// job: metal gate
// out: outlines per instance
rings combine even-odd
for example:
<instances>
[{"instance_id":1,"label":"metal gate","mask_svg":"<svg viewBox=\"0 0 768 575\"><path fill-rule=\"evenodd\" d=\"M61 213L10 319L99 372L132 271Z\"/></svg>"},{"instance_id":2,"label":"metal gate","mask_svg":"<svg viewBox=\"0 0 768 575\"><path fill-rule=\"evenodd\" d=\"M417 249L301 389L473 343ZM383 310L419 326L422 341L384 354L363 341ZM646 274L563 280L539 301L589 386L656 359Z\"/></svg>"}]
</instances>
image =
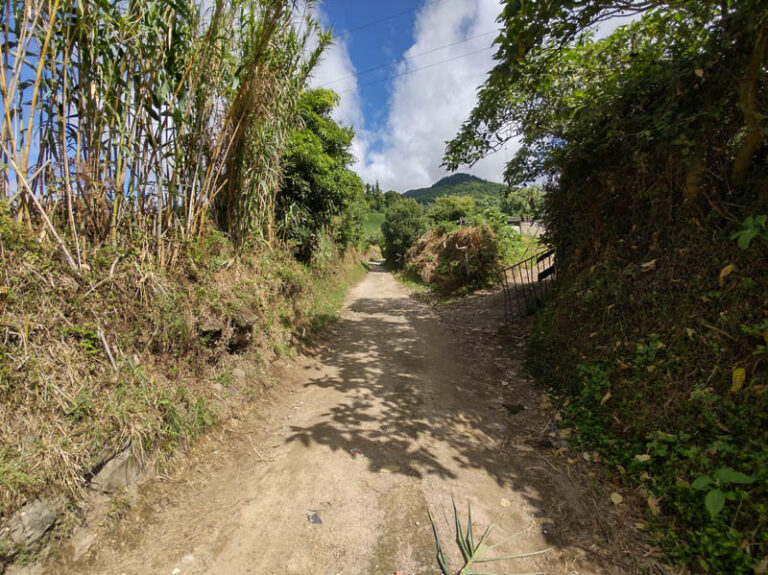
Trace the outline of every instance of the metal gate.
<instances>
[{"instance_id":1,"label":"metal gate","mask_svg":"<svg viewBox=\"0 0 768 575\"><path fill-rule=\"evenodd\" d=\"M504 291L505 322L526 315L531 309L540 304L545 294L554 283L556 275L556 263L554 250L549 250L541 254L533 256L503 270L500 274L500 280Z\"/></svg>"}]
</instances>

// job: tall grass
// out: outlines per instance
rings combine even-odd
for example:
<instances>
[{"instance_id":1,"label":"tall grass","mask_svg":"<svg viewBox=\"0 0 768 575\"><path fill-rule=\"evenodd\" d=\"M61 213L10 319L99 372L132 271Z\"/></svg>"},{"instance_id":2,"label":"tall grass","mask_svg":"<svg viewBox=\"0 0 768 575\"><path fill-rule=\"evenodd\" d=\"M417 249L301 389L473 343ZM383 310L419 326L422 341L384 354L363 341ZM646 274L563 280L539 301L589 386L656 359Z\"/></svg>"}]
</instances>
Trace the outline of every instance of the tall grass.
<instances>
[{"instance_id":1,"label":"tall grass","mask_svg":"<svg viewBox=\"0 0 768 575\"><path fill-rule=\"evenodd\" d=\"M140 250L166 264L173 261L182 241L201 233L209 221L209 211L215 207L216 222L240 246L255 238L271 239L275 197L280 180L280 159L285 140L295 125L294 108L298 95L329 39L306 9L300 18L288 0L216 0L213 4L196 0L124 0L117 2L89 0L7 0L3 3L1 27L3 71L0 77L2 120L0 135L0 199L9 202L15 218L57 242L71 268L83 267L89 247L108 243Z\"/></svg>"}]
</instances>

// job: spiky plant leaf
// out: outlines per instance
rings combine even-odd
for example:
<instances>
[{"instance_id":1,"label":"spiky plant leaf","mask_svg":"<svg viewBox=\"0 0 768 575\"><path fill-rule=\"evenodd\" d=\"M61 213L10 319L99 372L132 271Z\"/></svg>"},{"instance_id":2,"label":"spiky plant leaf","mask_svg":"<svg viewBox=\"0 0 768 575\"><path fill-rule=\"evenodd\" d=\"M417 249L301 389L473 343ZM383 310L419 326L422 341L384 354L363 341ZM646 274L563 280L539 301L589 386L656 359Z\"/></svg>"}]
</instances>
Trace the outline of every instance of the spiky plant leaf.
<instances>
[{"instance_id":1,"label":"spiky plant leaf","mask_svg":"<svg viewBox=\"0 0 768 575\"><path fill-rule=\"evenodd\" d=\"M460 519L456 505L454 500L452 498L456 530L456 540L463 557L465 561L469 561L472 555L473 549L467 547L467 544L464 538ZM471 522L468 526L468 531L471 531Z\"/></svg>"},{"instance_id":2,"label":"spiky plant leaf","mask_svg":"<svg viewBox=\"0 0 768 575\"><path fill-rule=\"evenodd\" d=\"M529 530L530 527L494 545L487 545L495 525L488 526L475 547L471 511L471 507L468 503L468 520L465 537L455 501L452 501L453 505L456 530L456 541L464 559L464 565L455 575L503 575L499 573L486 571L477 571L473 569L473 565L507 560L520 559L546 553L551 548L527 553L497 557L482 557L481 554L485 548L492 549L505 542ZM451 574L438 534L434 519L430 511L429 516L436 542L437 552L437 560L443 575ZM519 573L513 575L544 575L543 571L533 573Z\"/></svg>"},{"instance_id":3,"label":"spiky plant leaf","mask_svg":"<svg viewBox=\"0 0 768 575\"><path fill-rule=\"evenodd\" d=\"M439 566L443 575L451 575L451 572L443 552L439 537L434 519L431 513L432 512L428 512L429 519L431 524L436 544L437 553L436 555Z\"/></svg>"}]
</instances>

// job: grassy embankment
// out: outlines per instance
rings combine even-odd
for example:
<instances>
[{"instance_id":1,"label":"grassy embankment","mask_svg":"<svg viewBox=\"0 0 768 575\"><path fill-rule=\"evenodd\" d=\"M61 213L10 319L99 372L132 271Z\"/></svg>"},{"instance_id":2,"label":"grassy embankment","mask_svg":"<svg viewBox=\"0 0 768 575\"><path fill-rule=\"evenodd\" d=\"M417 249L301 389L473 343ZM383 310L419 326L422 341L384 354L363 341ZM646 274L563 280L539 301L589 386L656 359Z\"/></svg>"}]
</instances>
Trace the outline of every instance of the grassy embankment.
<instances>
[{"instance_id":1,"label":"grassy embankment","mask_svg":"<svg viewBox=\"0 0 768 575\"><path fill-rule=\"evenodd\" d=\"M40 242L5 215L0 215L0 253L4 267L0 286L0 511L4 517L36 497L63 494L73 502L92 474L105 460L129 444L148 459L156 454L160 465L200 433L242 409L256 405L267 384L262 376L272 359L288 352L294 342L333 321L348 287L367 272L358 253L351 250L344 256L328 243L310 267L300 264L279 249L264 249L237 255L223 236L214 232L183 247L171 267L161 268L133 254L102 248L92 253L90 268L76 276L50 244ZM3 555L20 551L4 549Z\"/></svg>"},{"instance_id":2,"label":"grassy embankment","mask_svg":"<svg viewBox=\"0 0 768 575\"><path fill-rule=\"evenodd\" d=\"M596 265L565 271L563 284L537 319L530 347L530 364L538 378L558 395L569 440L583 450L597 453L613 472L616 482L643 499L647 510L646 528L657 534L674 559L713 572L749 572L756 558L764 557L768 543L768 466L768 403L765 362L768 339L766 242L757 243L741 251L726 231L701 230L649 235L638 232L630 241L619 244Z\"/></svg>"}]
</instances>

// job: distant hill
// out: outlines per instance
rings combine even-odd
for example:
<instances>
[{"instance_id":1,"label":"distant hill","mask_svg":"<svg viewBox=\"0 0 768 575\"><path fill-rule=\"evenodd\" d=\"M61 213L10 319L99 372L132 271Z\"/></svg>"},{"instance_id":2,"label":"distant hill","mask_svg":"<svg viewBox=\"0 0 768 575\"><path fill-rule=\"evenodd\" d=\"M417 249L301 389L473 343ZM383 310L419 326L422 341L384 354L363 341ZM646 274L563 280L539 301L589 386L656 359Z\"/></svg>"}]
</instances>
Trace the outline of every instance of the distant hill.
<instances>
[{"instance_id":1,"label":"distant hill","mask_svg":"<svg viewBox=\"0 0 768 575\"><path fill-rule=\"evenodd\" d=\"M430 187L410 190L404 193L404 197L412 198L422 205L431 204L437 197L446 196L470 196L474 198L479 208L483 209L489 207L501 205L502 193L507 186L488 181L468 174L458 173L441 179Z\"/></svg>"}]
</instances>

